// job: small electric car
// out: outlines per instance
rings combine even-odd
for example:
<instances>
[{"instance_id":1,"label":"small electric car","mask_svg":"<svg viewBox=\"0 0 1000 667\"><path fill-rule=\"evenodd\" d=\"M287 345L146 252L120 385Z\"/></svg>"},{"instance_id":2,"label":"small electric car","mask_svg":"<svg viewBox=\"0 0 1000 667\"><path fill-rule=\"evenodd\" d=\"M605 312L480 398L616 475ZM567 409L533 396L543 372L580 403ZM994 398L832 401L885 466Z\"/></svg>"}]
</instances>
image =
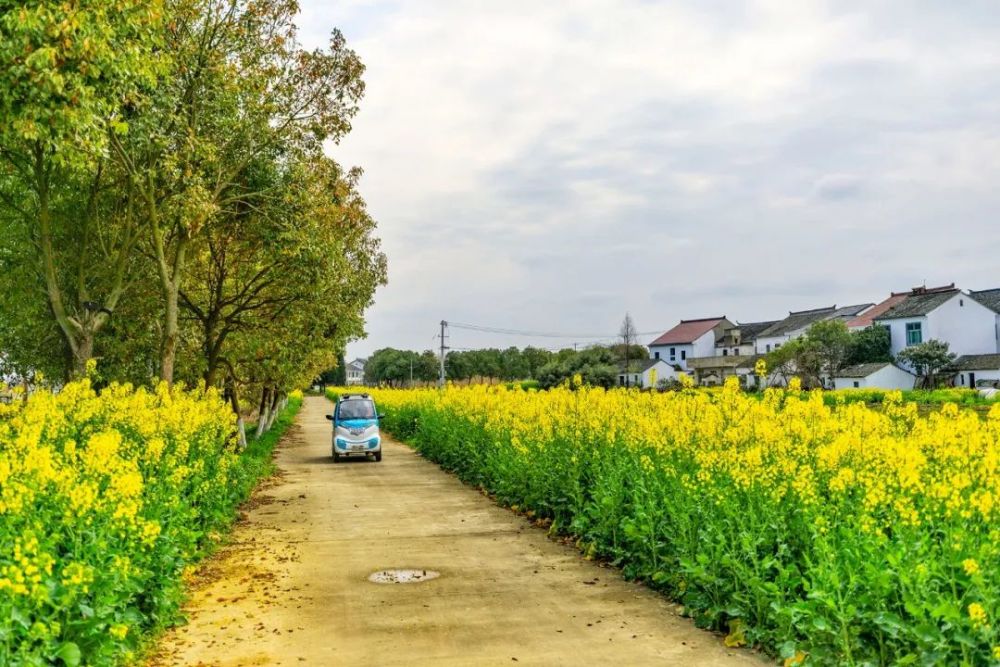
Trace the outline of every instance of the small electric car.
<instances>
[{"instance_id":1,"label":"small electric car","mask_svg":"<svg viewBox=\"0 0 1000 667\"><path fill-rule=\"evenodd\" d=\"M334 413L326 417L333 422L332 445L332 459L337 463L344 457L353 456L366 457L371 454L376 462L382 461L381 439L379 428L379 416L374 402L368 394L348 394L341 396L337 402Z\"/></svg>"}]
</instances>

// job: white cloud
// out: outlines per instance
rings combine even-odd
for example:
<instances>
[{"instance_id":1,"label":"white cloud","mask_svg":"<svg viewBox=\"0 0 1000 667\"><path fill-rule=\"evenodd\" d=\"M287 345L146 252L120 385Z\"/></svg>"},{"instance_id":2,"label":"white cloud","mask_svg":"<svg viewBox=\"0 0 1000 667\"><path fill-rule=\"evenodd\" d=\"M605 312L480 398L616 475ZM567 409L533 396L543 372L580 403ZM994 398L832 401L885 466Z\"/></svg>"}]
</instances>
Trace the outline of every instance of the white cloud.
<instances>
[{"instance_id":1,"label":"white cloud","mask_svg":"<svg viewBox=\"0 0 1000 667\"><path fill-rule=\"evenodd\" d=\"M641 328L667 327L681 317L723 312L743 320L777 316L790 309L837 302L877 300L887 292L921 282L932 266L946 281L989 288L998 243L991 217L1000 201L994 185L1000 168L1000 17L992 5L898 2L580 0L568 3L458 1L384 2L303 0L302 39L317 46L332 27L340 27L367 66L367 93L352 133L332 153L340 161L365 167L364 190L390 258L390 280L370 315L370 338L356 350L363 353L382 345L423 346L424 330L443 317L530 329L615 329L624 309L631 308Z\"/></svg>"}]
</instances>

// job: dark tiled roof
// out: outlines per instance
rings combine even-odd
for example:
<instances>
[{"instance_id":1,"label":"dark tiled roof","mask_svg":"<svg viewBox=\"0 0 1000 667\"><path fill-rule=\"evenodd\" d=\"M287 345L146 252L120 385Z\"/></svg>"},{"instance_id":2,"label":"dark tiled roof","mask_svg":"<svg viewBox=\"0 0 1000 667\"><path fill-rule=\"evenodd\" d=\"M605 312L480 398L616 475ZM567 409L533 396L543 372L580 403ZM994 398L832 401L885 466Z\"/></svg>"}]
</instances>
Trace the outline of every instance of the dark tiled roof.
<instances>
[{"instance_id":1,"label":"dark tiled roof","mask_svg":"<svg viewBox=\"0 0 1000 667\"><path fill-rule=\"evenodd\" d=\"M745 342L749 342L753 340L763 331L777 323L777 321L768 321L764 322L760 322L741 324L737 327L740 333L741 341Z\"/></svg>"},{"instance_id":2,"label":"dark tiled roof","mask_svg":"<svg viewBox=\"0 0 1000 667\"><path fill-rule=\"evenodd\" d=\"M995 312L1000 313L1000 288L975 291L970 291L970 296L977 301Z\"/></svg>"},{"instance_id":3,"label":"dark tiled roof","mask_svg":"<svg viewBox=\"0 0 1000 667\"><path fill-rule=\"evenodd\" d=\"M796 311L790 312L788 317L773 324L757 334L758 338L762 337L781 336L807 327L818 320L826 319L834 315L836 311L836 306L802 311Z\"/></svg>"},{"instance_id":4,"label":"dark tiled roof","mask_svg":"<svg viewBox=\"0 0 1000 667\"><path fill-rule=\"evenodd\" d=\"M949 365L949 369L956 371L995 370L1000 370L1000 354L980 354L978 355L965 355L958 358Z\"/></svg>"},{"instance_id":5,"label":"dark tiled roof","mask_svg":"<svg viewBox=\"0 0 1000 667\"><path fill-rule=\"evenodd\" d=\"M838 318L847 319L856 317L868 309L875 305L871 303L867 303L863 304L860 304L838 308L830 318Z\"/></svg>"},{"instance_id":6,"label":"dark tiled roof","mask_svg":"<svg viewBox=\"0 0 1000 667\"><path fill-rule=\"evenodd\" d=\"M934 310L960 292L960 290L952 288L947 290L931 291L924 293L911 293L904 300L890 308L884 313L876 318L878 320L897 319L901 318L922 316Z\"/></svg>"},{"instance_id":7,"label":"dark tiled roof","mask_svg":"<svg viewBox=\"0 0 1000 667\"><path fill-rule=\"evenodd\" d=\"M684 344L691 343L710 331L727 318L721 317L692 320L682 320L678 325L664 333L650 344L650 346L674 344Z\"/></svg>"},{"instance_id":8,"label":"dark tiled roof","mask_svg":"<svg viewBox=\"0 0 1000 667\"><path fill-rule=\"evenodd\" d=\"M870 363L860 364L844 368L835 373L835 377L844 378L862 378L867 377L891 364L887 362Z\"/></svg>"}]
</instances>

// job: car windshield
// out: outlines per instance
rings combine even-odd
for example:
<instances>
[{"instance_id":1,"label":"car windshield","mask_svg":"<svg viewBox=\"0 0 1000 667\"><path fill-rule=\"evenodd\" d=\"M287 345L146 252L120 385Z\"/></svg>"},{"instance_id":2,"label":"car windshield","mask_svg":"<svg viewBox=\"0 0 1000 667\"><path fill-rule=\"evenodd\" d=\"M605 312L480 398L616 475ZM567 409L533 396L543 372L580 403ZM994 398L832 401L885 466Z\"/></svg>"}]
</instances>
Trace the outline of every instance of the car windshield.
<instances>
[{"instance_id":1,"label":"car windshield","mask_svg":"<svg viewBox=\"0 0 1000 667\"><path fill-rule=\"evenodd\" d=\"M339 409L339 420L364 419L375 419L375 411L373 403L367 400L349 400L341 403Z\"/></svg>"}]
</instances>

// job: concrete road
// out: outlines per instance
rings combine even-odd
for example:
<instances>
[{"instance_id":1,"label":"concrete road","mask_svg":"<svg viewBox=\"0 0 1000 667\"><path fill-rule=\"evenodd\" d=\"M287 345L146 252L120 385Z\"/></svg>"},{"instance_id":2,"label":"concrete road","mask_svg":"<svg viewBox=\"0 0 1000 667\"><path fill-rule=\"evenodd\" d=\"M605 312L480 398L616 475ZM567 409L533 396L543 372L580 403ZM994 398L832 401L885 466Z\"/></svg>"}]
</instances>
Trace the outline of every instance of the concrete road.
<instances>
[{"instance_id":1,"label":"concrete road","mask_svg":"<svg viewBox=\"0 0 1000 667\"><path fill-rule=\"evenodd\" d=\"M331 463L329 404L324 398L307 398L297 423L278 450L279 476L256 493L234 534L233 542L207 562L192 582L194 591L185 610L191 622L166 634L150 665L592 665L760 665L768 662L750 651L727 649L716 635L697 629L658 594L624 581L617 571L585 561L575 549L548 539L545 532L499 506L398 443L385 442L383 462ZM406 584L375 584L368 577L387 567L439 571L439 578Z\"/></svg>"}]
</instances>

